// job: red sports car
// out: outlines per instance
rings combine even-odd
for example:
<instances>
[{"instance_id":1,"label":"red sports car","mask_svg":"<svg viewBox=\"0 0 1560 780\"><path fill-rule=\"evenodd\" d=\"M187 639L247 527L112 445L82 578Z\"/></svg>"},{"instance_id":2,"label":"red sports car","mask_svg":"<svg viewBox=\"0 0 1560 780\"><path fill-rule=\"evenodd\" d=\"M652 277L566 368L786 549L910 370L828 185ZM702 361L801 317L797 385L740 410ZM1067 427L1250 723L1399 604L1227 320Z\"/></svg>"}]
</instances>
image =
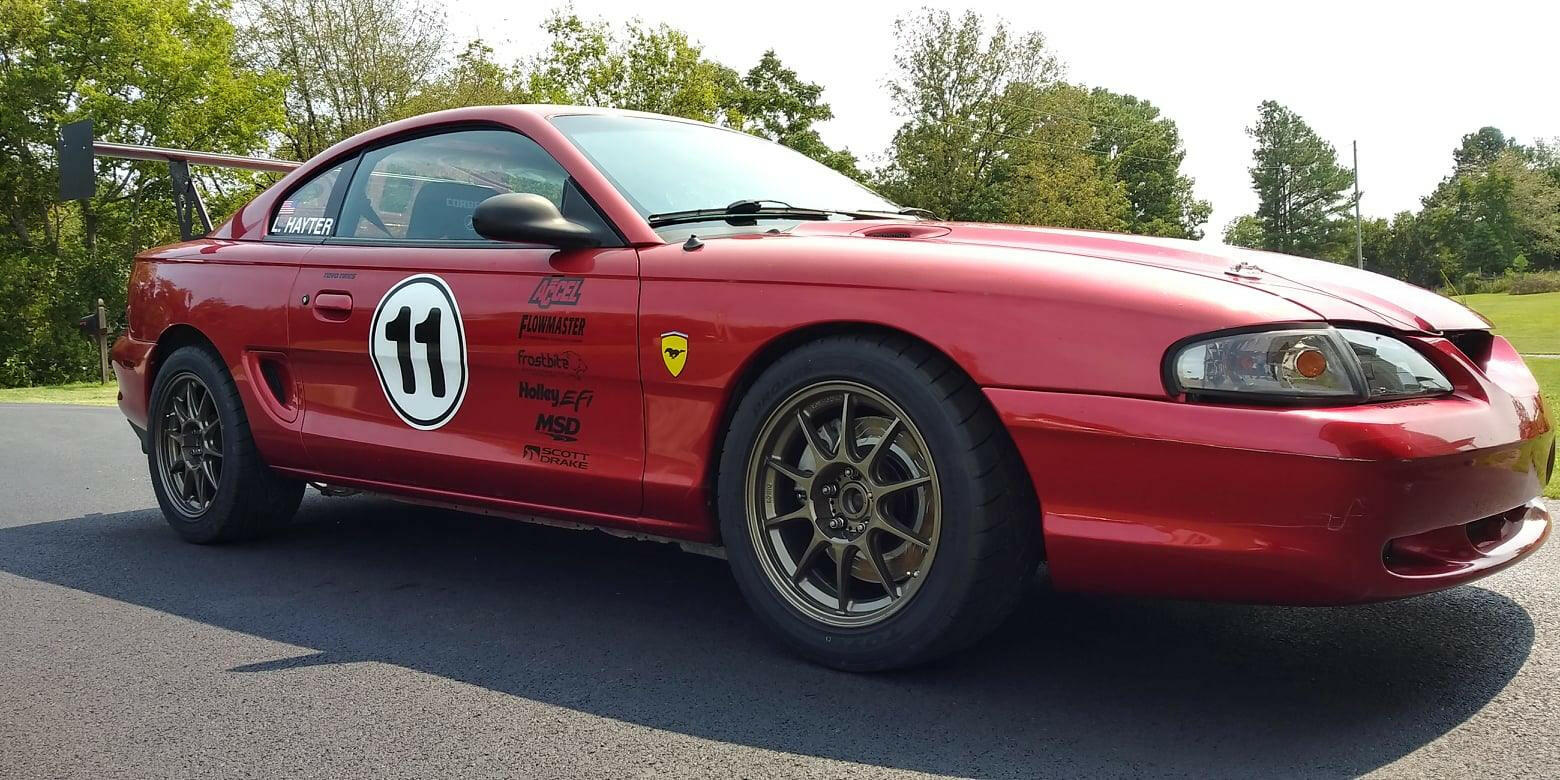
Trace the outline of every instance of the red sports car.
<instances>
[{"instance_id":1,"label":"red sports car","mask_svg":"<svg viewBox=\"0 0 1560 780\"><path fill-rule=\"evenodd\" d=\"M124 411L144 442L156 497L172 528L197 544L250 538L288 523L308 482L526 518L537 517L720 549L760 621L807 658L864 671L916 664L973 643L1010 613L1042 560L1058 589L1290 604L1337 604L1408 596L1462 584L1520 560L1546 540L1551 520L1538 496L1555 464L1555 434L1534 379L1512 347L1474 312L1430 292L1350 267L1201 243L1040 228L940 222L890 202L804 156L750 135L674 118L585 108L513 106L460 109L393 123L338 144L294 170L205 236L143 252L130 277L128 331L112 349ZM200 163L224 159L150 149L142 157Z\"/></svg>"}]
</instances>

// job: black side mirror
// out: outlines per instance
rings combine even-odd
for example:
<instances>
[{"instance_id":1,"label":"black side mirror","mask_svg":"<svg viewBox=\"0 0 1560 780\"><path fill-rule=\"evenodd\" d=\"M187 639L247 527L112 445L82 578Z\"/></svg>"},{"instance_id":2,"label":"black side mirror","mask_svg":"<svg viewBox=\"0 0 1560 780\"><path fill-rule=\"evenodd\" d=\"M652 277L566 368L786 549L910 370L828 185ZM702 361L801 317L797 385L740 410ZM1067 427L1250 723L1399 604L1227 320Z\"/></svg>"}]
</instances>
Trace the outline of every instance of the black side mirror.
<instances>
[{"instance_id":1,"label":"black side mirror","mask_svg":"<svg viewBox=\"0 0 1560 780\"><path fill-rule=\"evenodd\" d=\"M472 227L478 235L488 239L524 243L535 243L567 249L572 248L596 246L601 242L590 228L565 218L551 201L540 195L528 193L506 193L487 198L478 204L472 215Z\"/></svg>"}]
</instances>

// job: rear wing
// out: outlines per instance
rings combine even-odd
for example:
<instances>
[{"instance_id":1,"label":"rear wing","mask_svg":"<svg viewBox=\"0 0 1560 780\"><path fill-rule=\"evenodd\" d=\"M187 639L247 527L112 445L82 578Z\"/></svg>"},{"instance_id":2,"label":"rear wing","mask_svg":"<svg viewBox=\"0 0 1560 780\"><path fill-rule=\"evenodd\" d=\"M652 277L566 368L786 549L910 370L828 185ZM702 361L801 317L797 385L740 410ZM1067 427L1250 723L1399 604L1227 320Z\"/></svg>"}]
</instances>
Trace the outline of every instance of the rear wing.
<instances>
[{"instance_id":1,"label":"rear wing","mask_svg":"<svg viewBox=\"0 0 1560 780\"><path fill-rule=\"evenodd\" d=\"M136 160L163 161L168 162L175 206L183 241L210 233L213 226L190 169L191 164L228 168L286 173L300 166L300 162L178 149L95 141L91 120L83 120L60 127L59 168L59 200L65 201L89 198L95 193L96 177L94 161L96 157ZM198 234L195 229L197 222L201 229Z\"/></svg>"}]
</instances>

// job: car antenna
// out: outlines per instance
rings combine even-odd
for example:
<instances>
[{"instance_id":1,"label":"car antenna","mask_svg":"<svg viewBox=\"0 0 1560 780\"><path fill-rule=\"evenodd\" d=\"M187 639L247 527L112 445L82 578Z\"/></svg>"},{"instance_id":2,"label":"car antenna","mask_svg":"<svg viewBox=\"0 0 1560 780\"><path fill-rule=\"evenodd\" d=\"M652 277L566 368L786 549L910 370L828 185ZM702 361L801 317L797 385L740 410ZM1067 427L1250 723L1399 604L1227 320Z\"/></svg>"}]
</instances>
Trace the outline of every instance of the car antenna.
<instances>
[{"instance_id":1,"label":"car antenna","mask_svg":"<svg viewBox=\"0 0 1560 780\"><path fill-rule=\"evenodd\" d=\"M693 251L701 248L704 244L696 235L691 234L683 245L683 249L686 251Z\"/></svg>"}]
</instances>

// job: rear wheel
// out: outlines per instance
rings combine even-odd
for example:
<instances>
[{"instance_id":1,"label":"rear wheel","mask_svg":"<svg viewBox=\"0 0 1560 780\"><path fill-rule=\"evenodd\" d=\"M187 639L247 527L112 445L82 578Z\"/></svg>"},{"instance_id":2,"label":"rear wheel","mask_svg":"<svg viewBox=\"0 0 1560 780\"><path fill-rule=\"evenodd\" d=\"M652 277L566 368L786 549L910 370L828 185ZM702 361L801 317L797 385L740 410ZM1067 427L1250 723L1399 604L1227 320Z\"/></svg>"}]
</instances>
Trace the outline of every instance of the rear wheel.
<instances>
[{"instance_id":1,"label":"rear wheel","mask_svg":"<svg viewBox=\"0 0 1560 780\"><path fill-rule=\"evenodd\" d=\"M254 538L286 525L297 511L305 483L279 476L264 463L255 448L240 398L226 367L208 351L194 345L176 350L163 362L154 384L149 417L148 460L154 491L167 522L184 540L201 544Z\"/></svg>"},{"instance_id":2,"label":"rear wheel","mask_svg":"<svg viewBox=\"0 0 1560 780\"><path fill-rule=\"evenodd\" d=\"M954 651L982 637L1011 611L1036 564L1038 516L1027 481L1005 432L974 384L942 355L902 337L839 337L810 344L778 360L757 381L738 407L722 455L719 488L722 531L734 574L758 616L792 646L818 662L844 669L867 670L909 666Z\"/></svg>"}]
</instances>

